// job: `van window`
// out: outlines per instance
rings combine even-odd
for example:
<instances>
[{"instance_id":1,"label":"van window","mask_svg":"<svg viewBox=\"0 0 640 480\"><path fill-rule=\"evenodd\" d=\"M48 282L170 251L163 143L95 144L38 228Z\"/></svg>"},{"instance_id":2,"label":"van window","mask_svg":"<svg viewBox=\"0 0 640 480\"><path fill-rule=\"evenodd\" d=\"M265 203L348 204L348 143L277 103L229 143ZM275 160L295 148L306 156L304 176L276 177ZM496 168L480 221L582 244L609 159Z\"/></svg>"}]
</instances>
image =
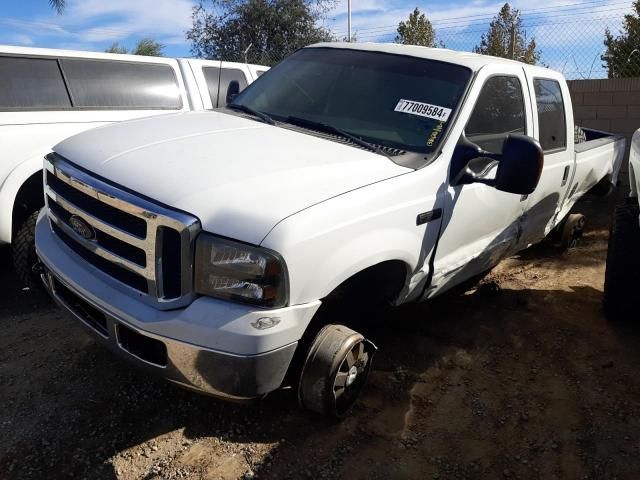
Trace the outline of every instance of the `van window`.
<instances>
[{"instance_id":1,"label":"van window","mask_svg":"<svg viewBox=\"0 0 640 480\"><path fill-rule=\"evenodd\" d=\"M204 67L203 72L207 86L213 109L217 107L218 91L219 87L220 73L220 68L216 67Z\"/></svg>"},{"instance_id":2,"label":"van window","mask_svg":"<svg viewBox=\"0 0 640 480\"><path fill-rule=\"evenodd\" d=\"M563 99L560 85L557 81L549 79L533 79L536 101L539 126L539 141L544 151L565 148L567 135L566 128L566 123Z\"/></svg>"},{"instance_id":3,"label":"van window","mask_svg":"<svg viewBox=\"0 0 640 480\"><path fill-rule=\"evenodd\" d=\"M56 59L34 58L0 57L0 110L70 108L71 103Z\"/></svg>"},{"instance_id":4,"label":"van window","mask_svg":"<svg viewBox=\"0 0 640 480\"><path fill-rule=\"evenodd\" d=\"M179 88L172 68L168 65L114 61L109 61L78 59L63 59L62 64L69 86L75 107L98 108L164 109L180 109L182 105Z\"/></svg>"},{"instance_id":5,"label":"van window","mask_svg":"<svg viewBox=\"0 0 640 480\"><path fill-rule=\"evenodd\" d=\"M226 105L227 91L230 83L235 80L239 82L240 91L244 90L248 84L247 80L243 71L239 69L223 68L222 67L220 77L220 86L218 94L218 99L217 106L222 107Z\"/></svg>"},{"instance_id":6,"label":"van window","mask_svg":"<svg viewBox=\"0 0 640 480\"><path fill-rule=\"evenodd\" d=\"M465 133L468 139L475 143L485 150L495 153L500 153L507 136L511 133L525 134L525 119L524 100L521 83L517 77L509 76L495 76L488 79L484 85L477 101L470 119L465 129Z\"/></svg>"}]
</instances>

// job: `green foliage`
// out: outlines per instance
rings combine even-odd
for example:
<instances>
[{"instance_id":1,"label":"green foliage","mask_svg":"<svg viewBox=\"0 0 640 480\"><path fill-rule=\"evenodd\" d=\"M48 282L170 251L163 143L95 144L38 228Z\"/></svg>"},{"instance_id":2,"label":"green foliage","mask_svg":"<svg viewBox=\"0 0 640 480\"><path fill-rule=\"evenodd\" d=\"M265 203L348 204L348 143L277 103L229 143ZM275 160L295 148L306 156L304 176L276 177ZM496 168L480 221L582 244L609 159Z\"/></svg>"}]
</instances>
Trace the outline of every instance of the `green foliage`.
<instances>
[{"instance_id":1,"label":"green foliage","mask_svg":"<svg viewBox=\"0 0 640 480\"><path fill-rule=\"evenodd\" d=\"M535 64L539 61L541 53L536 47L535 37L527 43L526 34L522 26L519 10L511 8L509 4L505 3L498 14L490 23L488 32L482 35L480 43L474 48L474 52L482 54L518 60L530 64Z\"/></svg>"},{"instance_id":2,"label":"green foliage","mask_svg":"<svg viewBox=\"0 0 640 480\"><path fill-rule=\"evenodd\" d=\"M66 5L66 1L64 0L49 0L51 7L55 9L58 14L62 14Z\"/></svg>"},{"instance_id":3,"label":"green foliage","mask_svg":"<svg viewBox=\"0 0 640 480\"><path fill-rule=\"evenodd\" d=\"M107 53L125 54L129 53L127 48L125 47L121 47L118 42L114 42L113 44L104 51Z\"/></svg>"},{"instance_id":4,"label":"green foliage","mask_svg":"<svg viewBox=\"0 0 640 480\"><path fill-rule=\"evenodd\" d=\"M335 40L328 29L318 26L319 22L334 5L334 0L201 0L200 4L194 8L192 16L193 26L187 33L187 38L191 43L191 50L195 57L273 65L294 51L304 46L318 42Z\"/></svg>"},{"instance_id":5,"label":"green foliage","mask_svg":"<svg viewBox=\"0 0 640 480\"><path fill-rule=\"evenodd\" d=\"M409 45L416 45L430 47L436 47L435 32L431 23L424 13L421 13L418 7L409 15L408 20L399 22L397 29L397 35L394 42Z\"/></svg>"},{"instance_id":6,"label":"green foliage","mask_svg":"<svg viewBox=\"0 0 640 480\"><path fill-rule=\"evenodd\" d=\"M105 50L106 53L126 54L130 53L134 55L153 56L163 56L164 45L161 44L150 38L144 38L138 41L134 49L130 52L126 47L120 46L118 42L114 42L110 47Z\"/></svg>"},{"instance_id":7,"label":"green foliage","mask_svg":"<svg viewBox=\"0 0 640 480\"><path fill-rule=\"evenodd\" d=\"M161 44L150 38L143 38L137 43L135 48L132 53L135 55L154 56L163 56L164 45Z\"/></svg>"},{"instance_id":8,"label":"green foliage","mask_svg":"<svg viewBox=\"0 0 640 480\"><path fill-rule=\"evenodd\" d=\"M640 75L640 0L635 0L633 4L634 13L625 15L624 18L623 29L617 37L613 36L608 28L606 29L604 44L606 48L606 52L601 58L607 68L609 78L634 77Z\"/></svg>"}]
</instances>

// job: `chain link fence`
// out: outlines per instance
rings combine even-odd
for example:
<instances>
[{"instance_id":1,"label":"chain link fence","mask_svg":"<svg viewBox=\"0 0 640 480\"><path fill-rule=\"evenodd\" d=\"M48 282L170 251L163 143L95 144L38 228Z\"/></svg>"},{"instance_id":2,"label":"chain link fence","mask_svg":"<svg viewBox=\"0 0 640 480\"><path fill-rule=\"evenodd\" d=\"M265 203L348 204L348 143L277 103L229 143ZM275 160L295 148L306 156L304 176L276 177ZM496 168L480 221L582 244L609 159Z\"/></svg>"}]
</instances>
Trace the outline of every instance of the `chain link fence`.
<instances>
[{"instance_id":1,"label":"chain link fence","mask_svg":"<svg viewBox=\"0 0 640 480\"><path fill-rule=\"evenodd\" d=\"M562 72L567 79L591 79L633 77L640 77L640 19L637 28L631 28L631 34L624 30L625 15L632 13L632 3L610 0L614 3L605 4L601 1L590 0L585 2L558 7L543 7L521 13L520 35L525 45L534 39L539 57L537 63ZM456 51L473 51L480 43L482 35L487 34L493 15L484 15L472 17L459 17L432 21L437 44ZM383 25L354 30L355 42L394 42L397 34L397 25ZM280 60L266 50L258 53L250 47L245 53L224 60L262 64L272 66ZM518 53L518 49L509 46L514 36L505 31L503 50L517 60L524 60ZM334 30L335 38L340 39L346 36L346 31ZM610 36L607 42L607 31Z\"/></svg>"}]
</instances>

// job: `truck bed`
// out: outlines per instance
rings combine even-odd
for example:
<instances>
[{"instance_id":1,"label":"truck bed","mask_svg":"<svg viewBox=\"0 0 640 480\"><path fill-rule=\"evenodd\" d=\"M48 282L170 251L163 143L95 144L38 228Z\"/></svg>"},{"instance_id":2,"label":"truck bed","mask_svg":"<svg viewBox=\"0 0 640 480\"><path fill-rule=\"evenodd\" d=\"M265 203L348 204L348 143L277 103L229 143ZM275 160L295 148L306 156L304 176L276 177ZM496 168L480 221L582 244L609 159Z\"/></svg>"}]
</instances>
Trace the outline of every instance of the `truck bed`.
<instances>
[{"instance_id":1,"label":"truck bed","mask_svg":"<svg viewBox=\"0 0 640 480\"><path fill-rule=\"evenodd\" d=\"M570 196L576 195L581 196L601 181L606 181L613 185L617 184L619 174L624 157L625 149L625 139L623 135L591 129L583 128L587 140L574 145L576 165L574 180Z\"/></svg>"}]
</instances>

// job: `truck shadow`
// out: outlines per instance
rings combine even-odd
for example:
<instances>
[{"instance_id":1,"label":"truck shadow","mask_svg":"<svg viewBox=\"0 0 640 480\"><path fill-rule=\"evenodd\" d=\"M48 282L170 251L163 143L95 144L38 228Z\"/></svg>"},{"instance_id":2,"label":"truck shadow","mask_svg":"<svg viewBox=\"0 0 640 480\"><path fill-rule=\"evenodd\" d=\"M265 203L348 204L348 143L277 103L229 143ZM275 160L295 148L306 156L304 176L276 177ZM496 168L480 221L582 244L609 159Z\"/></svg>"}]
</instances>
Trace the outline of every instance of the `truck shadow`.
<instances>
[{"instance_id":1,"label":"truck shadow","mask_svg":"<svg viewBox=\"0 0 640 480\"><path fill-rule=\"evenodd\" d=\"M450 428L483 444L495 442L496 420L505 404L519 399L523 394L510 383L522 385L536 368L564 378L569 375L563 365L568 347L583 346L591 362L602 356L632 365L640 363L637 331L612 327L601 317L601 291L583 284L561 289L501 289L486 283L466 292L454 291L425 304L379 310L356 319L364 333L380 347L366 393L351 417L338 425L298 410L296 399L290 390L278 391L259 402L247 405L234 405L178 389L134 369L89 339L75 322L60 315L51 305L28 301L7 268L7 253L0 252L3 284L10 286L0 305L0 325L7 328L0 352L3 410L0 414L0 437L11 439L0 447L0 471L10 478L50 476L76 478L118 478L113 456L125 455L129 463L157 464L163 460L163 437L179 430L188 441L172 448L173 463L196 463L212 473L223 460L202 442L231 445L270 444L270 461L246 459L246 465L266 478L307 475L318 476L344 468L332 455L344 444L363 434L368 444L350 454L350 461L382 477L392 466L379 463L380 455L388 451L401 452L407 438L425 439L432 431ZM589 255L565 256L551 266L558 269L602 263L608 216L598 212L596 227L584 240L592 243ZM472 398L477 391L489 392L484 407L494 421L478 432ZM521 426L521 436L540 427L568 428L557 412L543 412L537 422ZM559 256L556 251L543 244L517 255L522 261ZM465 446L443 443L464 456ZM555 386L537 396L554 396ZM586 211L602 212L603 208L586 205ZM312 452L315 463L299 452ZM155 441L156 450L148 446L149 439ZM506 437L501 448L510 449ZM141 478L155 478L151 471ZM447 427L447 419L458 419ZM443 394L455 390L451 398ZM8 325L18 319L24 323Z\"/></svg>"},{"instance_id":2,"label":"truck shadow","mask_svg":"<svg viewBox=\"0 0 640 480\"><path fill-rule=\"evenodd\" d=\"M248 405L235 405L180 390L132 369L92 341L66 317L56 317L62 335L73 338L72 349L61 354L69 360L51 372L51 365L60 360L54 350L47 364L34 367L46 371L32 373L32 379L21 386L28 397L6 401L3 417L15 419L12 428L20 430L22 422L31 434L4 445L0 451L0 471L10 472L8 478L20 478L54 472L56 477L117 478L110 458L168 433L181 430L190 443L178 448L178 457L214 468L223 460L215 457L200 443L205 439L239 445L253 443L273 445L269 463L252 463L251 468L267 478L279 478L294 472L293 477L310 470L312 475L320 475L330 459L325 458L360 432L366 435L368 446L350 454L350 462L369 466L381 448L397 450L411 432L416 432L415 409L429 409L428 399L438 398L442 389L449 389L451 380L441 373L455 367L463 372L456 385L461 395L446 412L458 418L459 433L474 436L473 417L463 399L465 389L475 389L474 380L466 377L476 368L488 368L482 389L499 392L491 409L514 393L497 373L491 381L491 366L504 355L514 356L508 376L525 380L532 364L544 365L548 357L558 353L545 347L548 337L559 330L572 332L572 336L560 335L565 341L592 342L588 335L580 333L584 325L598 329L602 335L611 335L609 326L601 319L599 305L602 292L590 287L575 286L569 290L497 290L480 286L472 292L447 294L427 304L380 310L363 319L365 332L380 348L366 393L350 418L338 425L298 410L292 391L279 391L262 401ZM617 342L631 364L640 361L637 341L628 335ZM319 462L315 466L297 452L312 445ZM162 441L158 451L146 448L125 455L151 457L162 454ZM28 396L37 396L38 405L29 405ZM64 343L63 338L47 338L47 341ZM33 407L32 419L23 417ZM25 361L4 357L3 362ZM444 428L436 421L432 428Z\"/></svg>"}]
</instances>

